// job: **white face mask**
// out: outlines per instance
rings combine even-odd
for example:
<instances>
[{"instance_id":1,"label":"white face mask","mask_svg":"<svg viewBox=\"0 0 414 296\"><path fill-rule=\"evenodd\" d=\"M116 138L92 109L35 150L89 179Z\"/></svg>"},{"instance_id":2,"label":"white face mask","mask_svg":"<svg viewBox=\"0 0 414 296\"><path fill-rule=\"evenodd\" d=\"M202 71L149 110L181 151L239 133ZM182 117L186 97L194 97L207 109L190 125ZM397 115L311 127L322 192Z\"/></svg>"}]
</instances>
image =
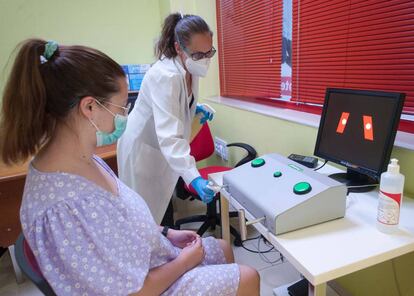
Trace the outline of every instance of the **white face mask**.
<instances>
[{"instance_id":1,"label":"white face mask","mask_svg":"<svg viewBox=\"0 0 414 296\"><path fill-rule=\"evenodd\" d=\"M208 71L209 66L210 62L210 58L205 58L195 61L190 57L188 55L187 58L185 62L185 65L187 69L191 74L196 76L205 77Z\"/></svg>"}]
</instances>

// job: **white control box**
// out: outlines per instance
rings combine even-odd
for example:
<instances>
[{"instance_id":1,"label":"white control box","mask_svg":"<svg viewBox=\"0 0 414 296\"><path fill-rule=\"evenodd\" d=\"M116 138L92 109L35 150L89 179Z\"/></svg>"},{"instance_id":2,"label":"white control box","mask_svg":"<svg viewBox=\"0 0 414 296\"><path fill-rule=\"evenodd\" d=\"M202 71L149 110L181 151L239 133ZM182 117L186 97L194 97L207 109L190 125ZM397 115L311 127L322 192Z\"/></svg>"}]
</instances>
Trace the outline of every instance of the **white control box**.
<instances>
[{"instance_id":1,"label":"white control box","mask_svg":"<svg viewBox=\"0 0 414 296\"><path fill-rule=\"evenodd\" d=\"M343 184L278 154L268 154L225 173L223 177L223 185L232 197L236 200L257 219L266 217L261 223L276 235L335 219L345 216L347 187Z\"/></svg>"}]
</instances>

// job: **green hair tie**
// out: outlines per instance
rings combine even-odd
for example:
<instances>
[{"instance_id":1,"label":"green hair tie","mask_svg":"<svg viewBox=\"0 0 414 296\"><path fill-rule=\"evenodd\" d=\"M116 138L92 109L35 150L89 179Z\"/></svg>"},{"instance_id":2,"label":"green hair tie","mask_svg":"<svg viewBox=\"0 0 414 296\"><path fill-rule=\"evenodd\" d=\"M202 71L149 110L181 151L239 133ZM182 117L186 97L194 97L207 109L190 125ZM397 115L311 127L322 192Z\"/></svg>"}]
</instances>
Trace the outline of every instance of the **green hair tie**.
<instances>
[{"instance_id":1,"label":"green hair tie","mask_svg":"<svg viewBox=\"0 0 414 296\"><path fill-rule=\"evenodd\" d=\"M58 47L58 46L57 42L53 41L48 41L45 45L45 49L43 55L40 56L40 59L42 64L46 62L53 56L56 51Z\"/></svg>"}]
</instances>

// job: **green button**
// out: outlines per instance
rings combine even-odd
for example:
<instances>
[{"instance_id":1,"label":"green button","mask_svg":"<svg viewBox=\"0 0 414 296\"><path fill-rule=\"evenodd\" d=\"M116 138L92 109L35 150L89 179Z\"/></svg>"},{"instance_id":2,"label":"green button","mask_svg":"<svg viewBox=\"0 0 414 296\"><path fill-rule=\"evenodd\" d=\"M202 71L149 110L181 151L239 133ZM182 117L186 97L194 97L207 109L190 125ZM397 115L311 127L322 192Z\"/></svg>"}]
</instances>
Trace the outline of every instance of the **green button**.
<instances>
[{"instance_id":1,"label":"green button","mask_svg":"<svg viewBox=\"0 0 414 296\"><path fill-rule=\"evenodd\" d=\"M311 185L307 182L300 182L296 184L295 184L293 189L294 193L300 195L305 194L311 191L312 189Z\"/></svg>"},{"instance_id":2,"label":"green button","mask_svg":"<svg viewBox=\"0 0 414 296\"><path fill-rule=\"evenodd\" d=\"M275 171L277 172L274 172L273 176L277 178L282 176L282 173L279 171Z\"/></svg>"},{"instance_id":3,"label":"green button","mask_svg":"<svg viewBox=\"0 0 414 296\"><path fill-rule=\"evenodd\" d=\"M251 163L252 167L256 168L259 167L263 166L265 164L265 160L261 158L256 158L258 159L254 159Z\"/></svg>"}]
</instances>

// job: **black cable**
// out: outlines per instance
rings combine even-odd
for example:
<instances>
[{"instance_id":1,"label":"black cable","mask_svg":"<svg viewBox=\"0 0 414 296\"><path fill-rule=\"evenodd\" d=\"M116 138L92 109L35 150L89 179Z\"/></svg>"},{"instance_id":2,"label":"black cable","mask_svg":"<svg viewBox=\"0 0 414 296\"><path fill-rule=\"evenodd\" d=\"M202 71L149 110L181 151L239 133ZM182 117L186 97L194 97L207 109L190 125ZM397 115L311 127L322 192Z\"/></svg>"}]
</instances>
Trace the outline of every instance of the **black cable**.
<instances>
[{"instance_id":1,"label":"black cable","mask_svg":"<svg viewBox=\"0 0 414 296\"><path fill-rule=\"evenodd\" d=\"M274 261L270 261L263 253L264 252L260 252L259 255L263 261L272 265L276 264L278 262L283 262L282 259L281 253L276 250L279 254L279 258ZM257 245L258 250L262 249L260 247L261 238L260 240L259 238L258 243L258 247ZM263 236L264 241L266 241L266 240Z\"/></svg>"},{"instance_id":2,"label":"black cable","mask_svg":"<svg viewBox=\"0 0 414 296\"><path fill-rule=\"evenodd\" d=\"M258 254L263 261L272 265L273 265L279 262L283 263L284 261L283 255L275 249L274 245L273 247L272 245L270 249L264 251L260 251L260 240L263 239L265 244L270 244L263 235L262 235L257 236L257 237L244 240L241 242L241 246L246 250L252 253ZM259 251L252 250L244 246L243 243L247 241L253 240L257 239L258 239L258 247L257 247ZM262 254L273 252L271 251L280 253L279 254L279 258L274 261L271 261L265 256Z\"/></svg>"},{"instance_id":3,"label":"black cable","mask_svg":"<svg viewBox=\"0 0 414 296\"><path fill-rule=\"evenodd\" d=\"M268 253L272 251L273 249L274 251L274 247L273 245L270 249L263 251L257 251L250 249L246 247L245 247L243 243L247 241L258 239L259 239L263 236L261 235L259 235L259 236L241 241L241 244L242 248L250 252L258 254L261 253Z\"/></svg>"},{"instance_id":4,"label":"black cable","mask_svg":"<svg viewBox=\"0 0 414 296\"><path fill-rule=\"evenodd\" d=\"M314 171L316 171L320 169L326 165L328 161L329 160L325 160L325 161L322 165L317 168L314 169Z\"/></svg>"},{"instance_id":5,"label":"black cable","mask_svg":"<svg viewBox=\"0 0 414 296\"><path fill-rule=\"evenodd\" d=\"M265 244L269 246L273 246L266 238L262 235L263 240Z\"/></svg>"},{"instance_id":6,"label":"black cable","mask_svg":"<svg viewBox=\"0 0 414 296\"><path fill-rule=\"evenodd\" d=\"M260 254L272 252L270 251L274 250L274 247L270 248L269 250L263 251L256 251L248 248L243 245L243 242L242 244L242 248L252 253Z\"/></svg>"}]
</instances>

